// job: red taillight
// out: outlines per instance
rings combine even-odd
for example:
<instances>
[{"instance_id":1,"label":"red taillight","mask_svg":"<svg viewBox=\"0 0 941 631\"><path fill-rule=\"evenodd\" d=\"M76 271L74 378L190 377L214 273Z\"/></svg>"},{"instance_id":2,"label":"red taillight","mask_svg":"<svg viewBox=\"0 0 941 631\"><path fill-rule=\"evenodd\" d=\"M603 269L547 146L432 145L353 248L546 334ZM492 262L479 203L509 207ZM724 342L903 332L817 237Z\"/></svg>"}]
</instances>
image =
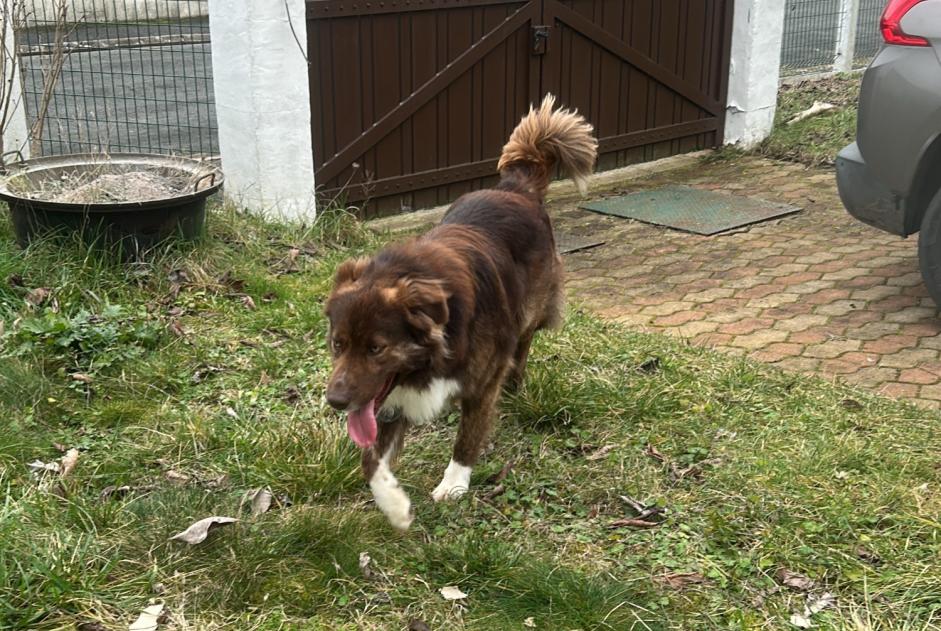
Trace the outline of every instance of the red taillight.
<instances>
[{"instance_id":1,"label":"red taillight","mask_svg":"<svg viewBox=\"0 0 941 631\"><path fill-rule=\"evenodd\" d=\"M929 46L929 42L923 38L906 34L901 27L901 20L912 8L924 0L890 0L882 16L880 26L885 43L892 45L913 46Z\"/></svg>"}]
</instances>

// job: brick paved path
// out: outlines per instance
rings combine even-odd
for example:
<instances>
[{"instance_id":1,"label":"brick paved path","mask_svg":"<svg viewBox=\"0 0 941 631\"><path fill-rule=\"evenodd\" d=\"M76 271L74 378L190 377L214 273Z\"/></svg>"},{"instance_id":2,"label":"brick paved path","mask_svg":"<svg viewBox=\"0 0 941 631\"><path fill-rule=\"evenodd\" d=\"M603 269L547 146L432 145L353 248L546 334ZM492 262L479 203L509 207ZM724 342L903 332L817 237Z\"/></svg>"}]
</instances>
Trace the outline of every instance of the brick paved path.
<instances>
[{"instance_id":1,"label":"brick paved path","mask_svg":"<svg viewBox=\"0 0 941 631\"><path fill-rule=\"evenodd\" d=\"M848 216L839 202L832 171L753 158L707 163L697 168L671 172L623 187L626 192L673 182L792 203L806 209L802 213L725 235L702 237L587 212L569 206L556 211L556 230L603 239L607 245L566 255L570 294L602 315L644 329L672 333L729 353L745 354L788 370L821 373L933 408L941 408L941 322L917 272L917 238L905 240L865 226Z\"/></svg>"}]
</instances>

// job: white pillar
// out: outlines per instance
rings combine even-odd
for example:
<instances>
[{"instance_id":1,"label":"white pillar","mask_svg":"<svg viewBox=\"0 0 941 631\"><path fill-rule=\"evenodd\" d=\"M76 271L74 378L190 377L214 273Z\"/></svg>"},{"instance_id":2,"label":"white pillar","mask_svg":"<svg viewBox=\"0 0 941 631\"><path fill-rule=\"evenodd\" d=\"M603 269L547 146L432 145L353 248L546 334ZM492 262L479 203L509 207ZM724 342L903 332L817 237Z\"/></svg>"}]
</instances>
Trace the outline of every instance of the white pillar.
<instances>
[{"instance_id":1,"label":"white pillar","mask_svg":"<svg viewBox=\"0 0 941 631\"><path fill-rule=\"evenodd\" d=\"M785 10L785 0L734 0L734 14L725 138L726 144L737 144L747 148L756 145L769 135L772 129L778 93Z\"/></svg>"},{"instance_id":2,"label":"white pillar","mask_svg":"<svg viewBox=\"0 0 941 631\"><path fill-rule=\"evenodd\" d=\"M860 0L841 0L840 21L835 53L834 72L852 72L854 60Z\"/></svg>"},{"instance_id":3,"label":"white pillar","mask_svg":"<svg viewBox=\"0 0 941 631\"><path fill-rule=\"evenodd\" d=\"M307 63L305 54L306 40L305 0L209 0L209 12L215 98L222 166L226 179L226 195L249 210L291 219L311 219L315 216L314 179Z\"/></svg>"},{"instance_id":4,"label":"white pillar","mask_svg":"<svg viewBox=\"0 0 941 631\"><path fill-rule=\"evenodd\" d=\"M1 18L4 35L4 43L7 50L0 51L4 55L3 70L3 86L0 92L2 96L10 95L10 105L4 125L3 143L2 152L20 151L25 159L29 157L29 129L22 92L22 82L18 57L15 53L14 30L14 19L9 9L14 6L12 2L0 0L0 5L3 9Z\"/></svg>"}]
</instances>

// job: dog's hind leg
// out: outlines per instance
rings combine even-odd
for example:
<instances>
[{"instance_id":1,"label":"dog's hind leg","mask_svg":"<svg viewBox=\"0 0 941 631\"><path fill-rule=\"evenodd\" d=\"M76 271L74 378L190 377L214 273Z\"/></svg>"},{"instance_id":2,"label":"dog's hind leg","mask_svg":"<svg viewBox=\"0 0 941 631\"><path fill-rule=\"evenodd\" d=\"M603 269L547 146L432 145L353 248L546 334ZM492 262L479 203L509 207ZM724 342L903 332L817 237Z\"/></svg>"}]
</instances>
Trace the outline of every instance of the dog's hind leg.
<instances>
[{"instance_id":1,"label":"dog's hind leg","mask_svg":"<svg viewBox=\"0 0 941 631\"><path fill-rule=\"evenodd\" d=\"M407 423L404 418L399 417L389 421L379 423L379 430L376 444L363 451L362 460L363 471L372 491L376 504L394 527L400 530L407 530L413 520L409 498L398 482L391 468L402 446Z\"/></svg>"},{"instance_id":2,"label":"dog's hind leg","mask_svg":"<svg viewBox=\"0 0 941 631\"><path fill-rule=\"evenodd\" d=\"M510 372L506 383L510 391L515 391L522 387L525 375L529 352L535 332L535 328L526 331L520 338L514 356L514 365Z\"/></svg>"},{"instance_id":3,"label":"dog's hind leg","mask_svg":"<svg viewBox=\"0 0 941 631\"><path fill-rule=\"evenodd\" d=\"M481 393L464 397L461 402L462 412L457 439L454 446L452 458L446 469L442 480L431 494L435 502L458 498L468 491L472 467L476 463L491 432L496 413L496 404L508 369L504 365L491 379Z\"/></svg>"}]
</instances>

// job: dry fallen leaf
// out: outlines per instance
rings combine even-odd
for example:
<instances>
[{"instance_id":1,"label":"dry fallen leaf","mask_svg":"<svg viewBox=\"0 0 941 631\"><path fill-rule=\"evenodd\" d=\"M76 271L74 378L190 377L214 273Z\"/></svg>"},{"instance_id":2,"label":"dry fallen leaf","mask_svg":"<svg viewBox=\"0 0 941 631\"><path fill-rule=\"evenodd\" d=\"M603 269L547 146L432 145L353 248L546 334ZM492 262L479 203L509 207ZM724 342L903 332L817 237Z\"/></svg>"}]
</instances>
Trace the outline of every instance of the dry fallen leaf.
<instances>
[{"instance_id":1,"label":"dry fallen leaf","mask_svg":"<svg viewBox=\"0 0 941 631\"><path fill-rule=\"evenodd\" d=\"M487 484L497 484L503 481L507 477L509 473L512 469L515 463L515 461L511 459L506 462L501 469L501 470L487 479Z\"/></svg>"},{"instance_id":2,"label":"dry fallen leaf","mask_svg":"<svg viewBox=\"0 0 941 631\"><path fill-rule=\"evenodd\" d=\"M607 454L617 447L616 445L612 445L608 444L610 445L605 445L586 457L586 460L590 461L594 461L599 460L607 456Z\"/></svg>"},{"instance_id":3,"label":"dry fallen leaf","mask_svg":"<svg viewBox=\"0 0 941 631\"><path fill-rule=\"evenodd\" d=\"M164 615L164 604L156 604L146 607L141 613L136 621L130 624L129 631L156 631L160 622Z\"/></svg>"},{"instance_id":4,"label":"dry fallen leaf","mask_svg":"<svg viewBox=\"0 0 941 631\"><path fill-rule=\"evenodd\" d=\"M523 621L523 625L528 628L533 628L537 627L535 622L534 617L528 617Z\"/></svg>"},{"instance_id":5,"label":"dry fallen leaf","mask_svg":"<svg viewBox=\"0 0 941 631\"><path fill-rule=\"evenodd\" d=\"M648 444L646 451L646 454L651 457L660 462L665 462L667 458L652 445Z\"/></svg>"},{"instance_id":6,"label":"dry fallen leaf","mask_svg":"<svg viewBox=\"0 0 941 631\"><path fill-rule=\"evenodd\" d=\"M630 519L619 519L608 524L608 529L615 529L623 527L646 528L652 528L661 525L660 523L639 519L628 518Z\"/></svg>"},{"instance_id":7,"label":"dry fallen leaf","mask_svg":"<svg viewBox=\"0 0 941 631\"><path fill-rule=\"evenodd\" d=\"M806 629L812 628L812 624L809 618L801 614L794 613L790 618L790 623L795 626L799 628Z\"/></svg>"},{"instance_id":8,"label":"dry fallen leaf","mask_svg":"<svg viewBox=\"0 0 941 631\"><path fill-rule=\"evenodd\" d=\"M456 586L444 586L439 591L440 593L446 600L451 601L463 599L467 598L467 594L463 592Z\"/></svg>"},{"instance_id":9,"label":"dry fallen leaf","mask_svg":"<svg viewBox=\"0 0 941 631\"><path fill-rule=\"evenodd\" d=\"M68 476L74 469L77 465L80 453L77 449L73 448L68 450L61 460L61 464L59 472L61 477L64 478Z\"/></svg>"},{"instance_id":10,"label":"dry fallen leaf","mask_svg":"<svg viewBox=\"0 0 941 631\"><path fill-rule=\"evenodd\" d=\"M183 541L189 544L194 545L203 542L207 537L210 530L216 526L230 524L238 521L237 519L229 517L214 516L199 520L183 531L171 537L170 539Z\"/></svg>"},{"instance_id":11,"label":"dry fallen leaf","mask_svg":"<svg viewBox=\"0 0 941 631\"><path fill-rule=\"evenodd\" d=\"M872 565L879 565L882 561L881 557L875 553L862 546L856 546L855 553L859 559Z\"/></svg>"},{"instance_id":12,"label":"dry fallen leaf","mask_svg":"<svg viewBox=\"0 0 941 631\"><path fill-rule=\"evenodd\" d=\"M47 288L36 288L29 291L25 298L26 302L33 306L39 306L47 300L51 294L51 290Z\"/></svg>"},{"instance_id":13,"label":"dry fallen leaf","mask_svg":"<svg viewBox=\"0 0 941 631\"><path fill-rule=\"evenodd\" d=\"M705 578L700 573L672 573L665 574L655 579L665 586L674 589L680 589L688 585L700 584L704 582Z\"/></svg>"},{"instance_id":14,"label":"dry fallen leaf","mask_svg":"<svg viewBox=\"0 0 941 631\"><path fill-rule=\"evenodd\" d=\"M776 573L776 577L780 583L792 589L805 592L813 587L813 581L807 577L790 571L783 568Z\"/></svg>"},{"instance_id":15,"label":"dry fallen leaf","mask_svg":"<svg viewBox=\"0 0 941 631\"><path fill-rule=\"evenodd\" d=\"M247 308L251 310L256 309L256 305L252 297L246 294L241 296L240 299L243 305Z\"/></svg>"},{"instance_id":16,"label":"dry fallen leaf","mask_svg":"<svg viewBox=\"0 0 941 631\"><path fill-rule=\"evenodd\" d=\"M172 482L183 484L190 480L190 476L187 475L172 469L166 472L165 475L166 479Z\"/></svg>"},{"instance_id":17,"label":"dry fallen leaf","mask_svg":"<svg viewBox=\"0 0 941 631\"><path fill-rule=\"evenodd\" d=\"M251 503L252 511L252 516L256 517L268 511L272 504L273 497L271 492L267 489L258 488L253 492L249 492L249 499Z\"/></svg>"},{"instance_id":18,"label":"dry fallen leaf","mask_svg":"<svg viewBox=\"0 0 941 631\"><path fill-rule=\"evenodd\" d=\"M372 576L372 571L369 566L372 560L370 556L367 552L361 552L359 556L359 567L365 579L370 579Z\"/></svg>"},{"instance_id":19,"label":"dry fallen leaf","mask_svg":"<svg viewBox=\"0 0 941 631\"><path fill-rule=\"evenodd\" d=\"M85 384L89 384L93 382L93 377L83 373L79 373L78 372L70 374L70 378L75 381L80 382Z\"/></svg>"}]
</instances>

